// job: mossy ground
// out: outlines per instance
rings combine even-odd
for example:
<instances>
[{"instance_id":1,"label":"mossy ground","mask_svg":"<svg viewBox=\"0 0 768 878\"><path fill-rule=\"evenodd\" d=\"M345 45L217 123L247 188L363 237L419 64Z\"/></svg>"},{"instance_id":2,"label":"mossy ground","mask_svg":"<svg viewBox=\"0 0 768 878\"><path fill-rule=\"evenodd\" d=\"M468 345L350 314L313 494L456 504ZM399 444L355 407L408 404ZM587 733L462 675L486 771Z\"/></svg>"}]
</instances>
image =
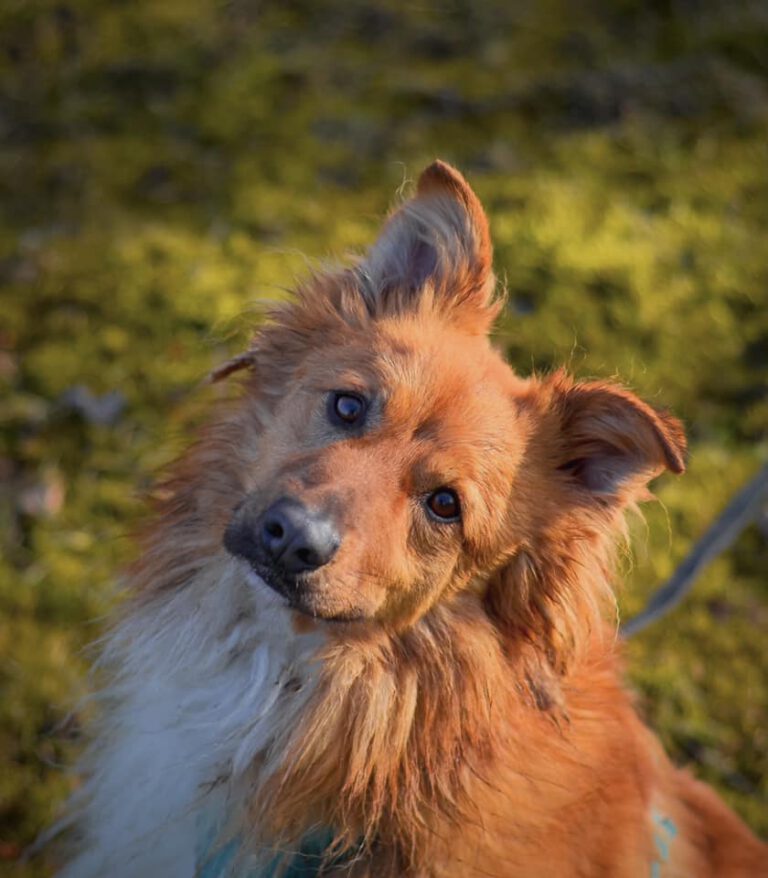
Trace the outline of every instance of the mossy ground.
<instances>
[{"instance_id":1,"label":"mossy ground","mask_svg":"<svg viewBox=\"0 0 768 878\"><path fill-rule=\"evenodd\" d=\"M77 748L78 718L68 709L86 688L84 645L99 633L99 619L113 600L116 573L133 551L129 535L141 515L140 491L185 442L214 390L198 387L205 372L242 347L265 299L280 297L311 258L358 249L369 243L394 191L436 155L455 162L467 173L490 211L500 270L511 296L498 336L521 373L565 363L580 376L617 377L685 418L692 441L690 473L660 480L644 526L638 523L621 610L633 613L674 568L733 493L765 459L768 418L768 17L763 4L738 0L704 2L443 0L436 3L220 0L78 0L10 0L0 10L0 372L3 427L0 439L0 870L16 876L48 875L46 864L21 865L17 854L52 818L71 781L62 769ZM649 717L677 761L690 764L761 832L768 833L768 589L766 532L755 526L707 571L683 607L628 644L628 668Z\"/></svg>"}]
</instances>

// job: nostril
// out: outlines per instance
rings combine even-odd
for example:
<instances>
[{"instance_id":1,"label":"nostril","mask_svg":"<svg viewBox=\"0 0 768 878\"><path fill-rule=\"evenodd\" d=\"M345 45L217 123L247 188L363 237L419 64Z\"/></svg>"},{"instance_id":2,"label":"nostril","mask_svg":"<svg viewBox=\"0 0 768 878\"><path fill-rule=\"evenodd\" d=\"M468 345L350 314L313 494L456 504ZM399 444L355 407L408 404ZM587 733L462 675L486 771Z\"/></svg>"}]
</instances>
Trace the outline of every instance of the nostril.
<instances>
[{"instance_id":1,"label":"nostril","mask_svg":"<svg viewBox=\"0 0 768 878\"><path fill-rule=\"evenodd\" d=\"M295 554L300 561L308 566L317 566L317 554L308 548L299 548Z\"/></svg>"},{"instance_id":2,"label":"nostril","mask_svg":"<svg viewBox=\"0 0 768 878\"><path fill-rule=\"evenodd\" d=\"M287 545L290 540L291 530L290 522L285 520L280 514L271 514L262 522L260 542L263 548L271 558L276 559L280 557L285 550Z\"/></svg>"}]
</instances>

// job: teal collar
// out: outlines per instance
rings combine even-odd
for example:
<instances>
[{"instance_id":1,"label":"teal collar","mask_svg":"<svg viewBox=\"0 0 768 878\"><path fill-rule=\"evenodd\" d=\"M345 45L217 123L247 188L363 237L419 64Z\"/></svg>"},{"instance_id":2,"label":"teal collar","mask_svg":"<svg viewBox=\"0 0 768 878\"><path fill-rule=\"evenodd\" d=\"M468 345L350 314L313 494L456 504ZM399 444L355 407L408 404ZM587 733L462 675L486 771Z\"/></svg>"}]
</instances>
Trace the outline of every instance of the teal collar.
<instances>
[{"instance_id":1,"label":"teal collar","mask_svg":"<svg viewBox=\"0 0 768 878\"><path fill-rule=\"evenodd\" d=\"M282 855L278 854L265 866L242 875L233 875L232 868L236 863L240 847L239 839L233 839L216 847L215 833L209 832L197 852L196 861L196 878L278 878L317 878L322 866L328 865L327 852L333 840L333 832L329 830L318 830L302 840L299 851L288 860ZM650 878L661 878L662 866L669 861L671 846L678 832L674 821L655 809L651 812L654 826L653 839L657 854L651 864ZM343 862L348 855L329 861L337 864Z\"/></svg>"},{"instance_id":2,"label":"teal collar","mask_svg":"<svg viewBox=\"0 0 768 878\"><path fill-rule=\"evenodd\" d=\"M662 865L669 860L671 845L677 834L677 827L671 818L665 816L655 809L651 812L654 826L653 838L656 849L657 856L651 864L651 878L661 878Z\"/></svg>"},{"instance_id":3,"label":"teal collar","mask_svg":"<svg viewBox=\"0 0 768 878\"><path fill-rule=\"evenodd\" d=\"M303 839L298 852L288 857L278 853L265 865L255 870L249 869L245 872L235 871L241 842L237 838L217 844L215 832L209 832L196 852L196 878L278 878L316 878L320 873L320 869L329 865L340 864L354 855L354 851L335 857L328 857L328 851L334 838L333 831L321 829L314 832Z\"/></svg>"}]
</instances>

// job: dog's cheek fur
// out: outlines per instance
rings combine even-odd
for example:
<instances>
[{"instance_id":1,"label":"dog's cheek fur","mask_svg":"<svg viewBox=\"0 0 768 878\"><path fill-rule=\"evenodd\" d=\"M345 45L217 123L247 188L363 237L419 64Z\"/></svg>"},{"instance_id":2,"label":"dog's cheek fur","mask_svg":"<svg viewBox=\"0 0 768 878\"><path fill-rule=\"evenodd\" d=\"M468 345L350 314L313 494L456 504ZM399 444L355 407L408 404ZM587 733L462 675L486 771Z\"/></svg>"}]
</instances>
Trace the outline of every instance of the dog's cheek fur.
<instances>
[{"instance_id":1,"label":"dog's cheek fur","mask_svg":"<svg viewBox=\"0 0 768 878\"><path fill-rule=\"evenodd\" d=\"M534 645L558 673L563 673L574 659L578 659L579 648L604 628L604 620L615 604L612 584L617 545L626 539L625 510L651 497L646 483L666 468L678 473L684 468L685 440L680 423L664 413L658 413L623 388L598 382L578 383L561 371L547 378L532 378L514 400L531 421L531 437L516 477L510 507L510 529L515 535L515 556L490 579L487 604L490 612L513 643Z\"/></svg>"},{"instance_id":2,"label":"dog's cheek fur","mask_svg":"<svg viewBox=\"0 0 768 878\"><path fill-rule=\"evenodd\" d=\"M196 442L148 497L156 519L141 534L142 553L128 572L134 599L150 599L156 594L185 587L200 571L209 559L220 552L222 536L235 506L246 490L247 475L258 449L259 425L252 412L238 402L219 405L217 416L211 425L204 429Z\"/></svg>"}]
</instances>

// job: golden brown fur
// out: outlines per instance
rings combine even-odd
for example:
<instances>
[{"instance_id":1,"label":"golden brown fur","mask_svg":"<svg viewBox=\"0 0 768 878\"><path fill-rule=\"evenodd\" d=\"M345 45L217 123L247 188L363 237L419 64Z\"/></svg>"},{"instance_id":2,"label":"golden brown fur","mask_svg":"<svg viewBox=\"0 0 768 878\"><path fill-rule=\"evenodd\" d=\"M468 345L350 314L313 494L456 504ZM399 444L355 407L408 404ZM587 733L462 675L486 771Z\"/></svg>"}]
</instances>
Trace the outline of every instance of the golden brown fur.
<instances>
[{"instance_id":1,"label":"golden brown fur","mask_svg":"<svg viewBox=\"0 0 768 878\"><path fill-rule=\"evenodd\" d=\"M275 769L262 771L267 755L257 756L248 773L245 801L254 836L290 848L317 824L334 828L339 845L355 849L353 861L337 869L352 876L687 876L720 878L768 875L765 849L713 793L671 765L652 734L642 725L622 684L613 623L612 561L627 507L644 498L648 481L665 469L682 472L685 444L680 424L619 387L598 382L578 384L564 373L522 380L508 369L485 335L496 315L488 224L476 196L456 170L437 162L422 174L416 196L393 214L368 258L353 268L312 277L257 335L250 351L220 369L217 377L248 368L241 393L219 416L166 483L134 579L136 613L180 589L217 555L234 506L247 494L266 506L282 495L296 496L309 506L330 510L344 535L337 557L311 576L304 605L291 613L297 639L320 631L324 640L314 660L318 681L299 723L269 750ZM359 390L373 400L365 431L350 437L336 435L324 418L324 396L333 389ZM421 497L444 484L461 495L463 518L457 525L434 524L421 513ZM659 857L654 814L672 821L677 831L665 862Z\"/></svg>"}]
</instances>

